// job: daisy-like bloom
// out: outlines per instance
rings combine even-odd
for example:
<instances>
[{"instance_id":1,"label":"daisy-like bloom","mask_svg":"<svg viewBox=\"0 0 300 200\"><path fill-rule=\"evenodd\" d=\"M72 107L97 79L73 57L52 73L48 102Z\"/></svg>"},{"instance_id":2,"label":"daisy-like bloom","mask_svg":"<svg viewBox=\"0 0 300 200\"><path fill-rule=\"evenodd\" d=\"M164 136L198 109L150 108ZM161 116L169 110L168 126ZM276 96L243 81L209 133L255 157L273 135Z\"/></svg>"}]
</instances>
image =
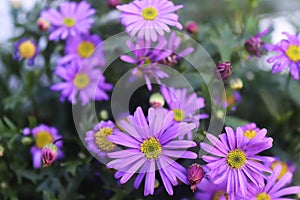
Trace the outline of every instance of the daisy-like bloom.
<instances>
[{"instance_id":1,"label":"daisy-like bloom","mask_svg":"<svg viewBox=\"0 0 300 200\"><path fill-rule=\"evenodd\" d=\"M291 181L293 175L289 172L286 173L283 177L279 179L282 170L280 165L277 165L275 168L273 173L267 181L267 183L261 187L256 187L252 185L250 185L248 194L243 198L241 199L246 200L291 200L291 198L287 198L284 196L296 194L300 193L300 187L296 186L286 187Z\"/></svg>"},{"instance_id":2,"label":"daisy-like bloom","mask_svg":"<svg viewBox=\"0 0 300 200\"><path fill-rule=\"evenodd\" d=\"M78 65L72 62L65 66L56 66L55 74L64 80L64 81L51 86L51 89L55 91L61 91L61 101L63 101L67 98L72 104L76 104L77 95L78 95L82 105L87 105L90 101L95 100L100 101L104 100L108 100L110 98L106 92L112 90L113 86L110 84L105 82L105 78L100 69L96 69L90 66L91 65L86 65L79 69Z\"/></svg>"},{"instance_id":3,"label":"daisy-like bloom","mask_svg":"<svg viewBox=\"0 0 300 200\"><path fill-rule=\"evenodd\" d=\"M36 42L33 40L25 38L22 38L22 39L14 43L14 59L17 60L24 58L22 59L27 59L28 61L28 65L34 65L34 60L37 55L39 52L39 50Z\"/></svg>"},{"instance_id":4,"label":"daisy-like bloom","mask_svg":"<svg viewBox=\"0 0 300 200\"><path fill-rule=\"evenodd\" d=\"M36 170L37 169L42 167L42 151L45 145L52 143L56 140L62 138L58 133L57 129L54 127L52 127L42 124L32 129L31 132L32 136L35 138L35 146L31 147L30 151L32 155L33 159L33 166ZM57 151L57 158L61 158L63 157L62 146L63 148L63 144L61 141L56 143ZM24 135L28 135L28 129L24 129L25 131Z\"/></svg>"},{"instance_id":5,"label":"daisy-like bloom","mask_svg":"<svg viewBox=\"0 0 300 200\"><path fill-rule=\"evenodd\" d=\"M284 70L285 68L290 67L290 73L295 80L299 80L300 66L300 36L299 34L295 35L292 35L286 32L282 33L288 38L286 39L281 40L278 44L272 45L265 45L266 50L269 51L275 52L278 54L277 55L270 57L267 61L270 63L274 63L272 69L272 73L278 73Z\"/></svg>"},{"instance_id":6,"label":"daisy-like bloom","mask_svg":"<svg viewBox=\"0 0 300 200\"><path fill-rule=\"evenodd\" d=\"M114 143L125 147L127 149L110 153L107 153L108 157L115 159L106 165L119 171L115 175L116 178L120 178L120 183L123 184L127 182L135 173L138 173L134 183L134 187L138 188L145 176L145 182L144 195L154 194L155 178L155 171L158 170L164 186L169 194L173 195L172 185L174 186L178 184L178 179L183 183L188 184L186 173L186 169L174 160L180 158L193 159L197 158L197 154L185 149L196 146L194 141L180 140L176 139L179 135L183 135L187 132L195 128L195 124L182 122L173 124L174 112L167 112L163 109L158 109L150 108L148 111L148 118L145 117L140 106L138 107L133 116L128 116L126 120L122 120L119 124L120 128L125 132L118 131L114 131L112 135L108 136L109 140Z\"/></svg>"},{"instance_id":7,"label":"daisy-like bloom","mask_svg":"<svg viewBox=\"0 0 300 200\"><path fill-rule=\"evenodd\" d=\"M197 128L199 125L199 120L207 118L209 116L206 114L201 114L199 113L200 109L205 107L204 98L200 97L197 97L196 93L188 94L188 89L186 88L181 89L169 88L162 86L161 88L161 92L170 110L174 111L174 122L190 122L195 123ZM193 135L191 131L186 133L189 140L193 139Z\"/></svg>"},{"instance_id":8,"label":"daisy-like bloom","mask_svg":"<svg viewBox=\"0 0 300 200\"><path fill-rule=\"evenodd\" d=\"M261 38L266 35L270 32L270 30L269 28L257 34L246 40L245 44L244 45L245 49L247 50L250 55L249 54L249 59L253 56L260 58L263 50L264 43Z\"/></svg>"},{"instance_id":9,"label":"daisy-like bloom","mask_svg":"<svg viewBox=\"0 0 300 200\"><path fill-rule=\"evenodd\" d=\"M175 32L172 32L170 35L168 43L166 47L165 46L165 51L169 51L170 53L170 55L166 58L161 61L161 63L170 66L172 66L178 63L182 58L183 57L190 54L194 51L194 48L190 47L185 49L181 51L179 51L181 43L181 39L183 39L179 36L177 36ZM165 38L164 37L160 37L161 40L165 40Z\"/></svg>"},{"instance_id":10,"label":"daisy-like bloom","mask_svg":"<svg viewBox=\"0 0 300 200\"><path fill-rule=\"evenodd\" d=\"M275 160L273 162L265 163L265 165L270 167L273 171L277 165L280 165L281 167L281 171L278 177L278 180L282 178L287 172L289 172L293 174L294 173L296 168L295 169L295 165L294 165L289 161L285 162L281 161L278 157L274 157Z\"/></svg>"},{"instance_id":11,"label":"daisy-like bloom","mask_svg":"<svg viewBox=\"0 0 300 200\"><path fill-rule=\"evenodd\" d=\"M171 1L167 0L136 0L128 4L118 5L116 8L122 12L120 16L122 24L126 27L126 31L133 37L137 34L139 39L143 39L155 41L157 40L159 35L163 36L165 31L170 33L170 28L167 26L175 26L180 29L183 29L182 25L178 21L178 16L175 12L182 8L184 5L179 5L175 6Z\"/></svg>"},{"instance_id":12,"label":"daisy-like bloom","mask_svg":"<svg viewBox=\"0 0 300 200\"><path fill-rule=\"evenodd\" d=\"M125 62L137 65L132 72L134 76L144 76L148 89L148 90L152 90L152 87L150 79L153 78L157 81L158 84L162 84L161 83L160 79L167 78L170 76L162 70L158 63L162 60L170 56L170 51L163 51L166 46L166 40L160 40L156 46L152 49L151 45L151 41L137 40L136 44L134 44L130 41L127 41L127 45L132 53L133 57L127 55L123 55L119 58Z\"/></svg>"},{"instance_id":13,"label":"daisy-like bloom","mask_svg":"<svg viewBox=\"0 0 300 200\"><path fill-rule=\"evenodd\" d=\"M101 159L106 157L106 153L114 151L116 149L116 145L108 140L106 136L112 135L113 131L116 129L115 124L111 121L102 121L94 127L93 130L88 131L84 139L86 143L87 147L87 149L97 156L97 157Z\"/></svg>"},{"instance_id":14,"label":"daisy-like bloom","mask_svg":"<svg viewBox=\"0 0 300 200\"><path fill-rule=\"evenodd\" d=\"M64 2L60 4L60 10L58 11L52 8L48 10L42 12L41 17L49 22L51 26L50 31L49 39L52 40L65 39L70 36L75 36L80 34L84 34L88 33L94 21L91 17L95 14L96 10L92 8L90 4L85 1L81 1L80 3L72 2Z\"/></svg>"},{"instance_id":15,"label":"daisy-like bloom","mask_svg":"<svg viewBox=\"0 0 300 200\"><path fill-rule=\"evenodd\" d=\"M256 155L264 150L268 149L271 147L264 142L249 143L249 139L244 136L242 129L238 127L236 131L229 127L225 127L226 133L221 134L218 138L211 134L206 135L207 139L215 146L202 142L200 144L202 149L212 155L205 155L201 158L207 162L206 167L210 170L209 175L212 177L215 184L219 184L225 181L226 183L226 193L229 194L233 193L233 195L239 194L246 195L247 191L247 185L248 181L259 187L263 186L264 180L267 177L264 172L272 173L272 170L268 167L262 164L261 162L269 162L273 161L273 157L261 156Z\"/></svg>"},{"instance_id":16,"label":"daisy-like bloom","mask_svg":"<svg viewBox=\"0 0 300 200\"><path fill-rule=\"evenodd\" d=\"M69 37L67 40L65 49L65 53L66 55L64 57L60 59L59 63L61 64L65 64L71 62L77 62L79 66L83 61L87 62L88 65L97 66L104 66L105 64L105 60L103 51L103 46L99 44L103 41L96 34L92 35L84 34L86 35L80 35L73 37Z\"/></svg>"},{"instance_id":17,"label":"daisy-like bloom","mask_svg":"<svg viewBox=\"0 0 300 200\"><path fill-rule=\"evenodd\" d=\"M212 180L210 178L206 177L197 185L197 191L195 195L195 200L233 200L234 198L234 196L226 193L226 184L225 182L218 184L214 184Z\"/></svg>"}]
</instances>

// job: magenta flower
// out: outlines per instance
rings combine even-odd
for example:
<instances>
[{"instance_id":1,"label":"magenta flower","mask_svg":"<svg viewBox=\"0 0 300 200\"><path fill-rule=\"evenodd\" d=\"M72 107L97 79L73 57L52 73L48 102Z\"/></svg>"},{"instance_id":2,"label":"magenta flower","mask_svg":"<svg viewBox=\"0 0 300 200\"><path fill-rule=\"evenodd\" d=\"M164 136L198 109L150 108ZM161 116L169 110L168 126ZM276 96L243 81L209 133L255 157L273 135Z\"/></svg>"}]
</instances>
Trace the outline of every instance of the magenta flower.
<instances>
[{"instance_id":1,"label":"magenta flower","mask_svg":"<svg viewBox=\"0 0 300 200\"><path fill-rule=\"evenodd\" d=\"M148 90L152 90L152 87L150 79L153 78L157 81L158 84L162 84L161 83L160 79L167 78L169 77L169 75L163 71L162 72L160 65L157 63L161 60L166 58L170 56L170 52L164 51L164 49L166 46L166 41L162 40L156 45L154 49L151 48L151 41L137 40L136 44L134 44L130 41L127 41L127 45L132 53L133 57L127 55L123 55L119 58L125 62L131 63L136 65L132 72L134 76L144 76L148 89Z\"/></svg>"},{"instance_id":2,"label":"magenta flower","mask_svg":"<svg viewBox=\"0 0 300 200\"><path fill-rule=\"evenodd\" d=\"M198 126L199 128L199 120L207 118L209 116L206 114L201 114L199 113L200 109L205 107L204 98L200 97L197 97L196 93L188 94L188 90L185 88L181 89L169 88L162 86L161 88L161 92L170 110L174 111L174 122L184 122L195 123L197 128ZM190 131L191 132L186 132L189 140L192 140L193 136L192 132Z\"/></svg>"},{"instance_id":3,"label":"magenta flower","mask_svg":"<svg viewBox=\"0 0 300 200\"><path fill-rule=\"evenodd\" d=\"M197 158L197 154L185 149L196 146L194 141L181 140L175 139L182 135L195 128L195 124L182 122L180 123L173 124L174 112L167 112L163 109L158 109L150 108L148 111L148 120L144 115L141 108L138 107L133 116L128 116L126 120L122 120L119 124L120 128L125 132L116 131L107 138L114 143L126 147L126 149L124 150L111 153L107 153L108 157L115 159L106 165L119 171L115 175L116 178L120 178L120 183L123 184L127 182L135 173L138 173L134 183L134 187L138 188L145 176L145 182L144 195L154 194L155 176L155 170L158 170L165 188L170 195L173 195L172 185L174 186L178 184L178 179L183 183L188 184L186 173L186 169L174 160L180 158L193 159Z\"/></svg>"},{"instance_id":4,"label":"magenta flower","mask_svg":"<svg viewBox=\"0 0 300 200\"><path fill-rule=\"evenodd\" d=\"M34 65L34 60L37 55L39 52L39 50L36 42L33 40L25 38L22 38L22 39L14 43L14 58L15 60L26 59L28 60L28 65Z\"/></svg>"},{"instance_id":5,"label":"magenta flower","mask_svg":"<svg viewBox=\"0 0 300 200\"><path fill-rule=\"evenodd\" d=\"M261 38L262 37L266 35L270 32L270 29L268 28L262 32L255 35L246 40L245 45L244 43L245 48L248 52L250 54L249 57L250 59L253 56L255 56L259 58L261 57L262 52L264 44L264 43Z\"/></svg>"},{"instance_id":6,"label":"magenta flower","mask_svg":"<svg viewBox=\"0 0 300 200\"><path fill-rule=\"evenodd\" d=\"M85 1L81 1L80 3L72 2L64 2L60 4L60 12L52 8L48 10L42 12L41 17L42 18L50 22L51 26L49 38L51 40L65 39L71 36L75 36L80 34L84 34L88 33L95 20L90 17L95 14L96 10L92 8L90 4Z\"/></svg>"},{"instance_id":7,"label":"magenta flower","mask_svg":"<svg viewBox=\"0 0 300 200\"><path fill-rule=\"evenodd\" d=\"M228 61L227 61L224 63L223 63L219 61L217 65L216 66L215 72L215 76L220 79L224 80L228 79L229 75L230 76L232 68L231 65L232 64Z\"/></svg>"},{"instance_id":8,"label":"magenta flower","mask_svg":"<svg viewBox=\"0 0 300 200\"><path fill-rule=\"evenodd\" d=\"M198 32L198 24L194 21L190 21L186 23L185 27L186 31L190 34L194 34Z\"/></svg>"},{"instance_id":9,"label":"magenta flower","mask_svg":"<svg viewBox=\"0 0 300 200\"><path fill-rule=\"evenodd\" d=\"M283 177L279 179L280 174L282 169L280 165L277 165L275 168L273 173L267 181L267 183L261 187L256 187L252 185L249 186L249 190L248 194L244 196L243 200L287 200L292 198L285 198L285 196L300 193L300 187L296 186L286 187L286 185L290 183L292 178L292 174L288 171Z\"/></svg>"},{"instance_id":10,"label":"magenta flower","mask_svg":"<svg viewBox=\"0 0 300 200\"><path fill-rule=\"evenodd\" d=\"M180 5L175 6L172 1L166 0L159 0L161 1L153 0L136 0L128 4L125 4L117 6L118 10L122 11L120 18L121 18L121 23L126 27L126 31L133 37L137 34L139 39L143 39L155 41L158 39L158 35L164 36L164 31L170 32L170 28L167 26L175 26L180 29L182 29L182 25L178 21L178 16L175 12L182 8L184 6Z\"/></svg>"},{"instance_id":11,"label":"magenta flower","mask_svg":"<svg viewBox=\"0 0 300 200\"><path fill-rule=\"evenodd\" d=\"M277 54L277 55L270 57L267 61L270 63L274 63L273 65L272 72L274 73L278 73L284 70L285 68L290 67L290 73L295 80L299 80L300 66L300 35L292 35L286 32L282 34L286 35L287 39L282 40L277 44L273 45L269 44L270 45L265 45L266 50L274 52L278 53Z\"/></svg>"},{"instance_id":12,"label":"magenta flower","mask_svg":"<svg viewBox=\"0 0 300 200\"><path fill-rule=\"evenodd\" d=\"M42 167L42 157L43 151L42 151L45 146L46 145L52 143L56 140L61 138L61 135L59 135L57 129L43 124L40 125L32 129L31 132L33 136L35 139L35 146L31 147L30 151L32 155L33 159L33 166L36 170L37 169ZM62 146L63 148L63 144L61 141L56 144L58 150L57 153L57 158L61 158L63 157ZM28 128L24 128L24 135L28 135Z\"/></svg>"},{"instance_id":13,"label":"magenta flower","mask_svg":"<svg viewBox=\"0 0 300 200\"><path fill-rule=\"evenodd\" d=\"M117 129L112 121L101 121L100 123L95 126L93 130L87 132L85 137L84 139L86 143L87 147L87 149L101 159L105 158L107 153L116 150L116 145L108 140L106 136L112 135L113 131Z\"/></svg>"},{"instance_id":14,"label":"magenta flower","mask_svg":"<svg viewBox=\"0 0 300 200\"><path fill-rule=\"evenodd\" d=\"M188 167L187 173L187 177L190 184L190 187L193 192L195 192L198 183L199 184L201 182L204 176L204 171L200 164L194 163Z\"/></svg>"},{"instance_id":15,"label":"magenta flower","mask_svg":"<svg viewBox=\"0 0 300 200\"><path fill-rule=\"evenodd\" d=\"M86 34L84 35L80 35L73 37L69 37L67 40L65 49L65 53L66 55L62 58L60 59L59 63L61 64L65 64L71 62L77 62L79 66L81 65L83 61L86 62L86 65L92 65L92 67L99 66L105 66L105 59L104 54L103 45L100 44L102 41L97 34L91 35Z\"/></svg>"},{"instance_id":16,"label":"magenta flower","mask_svg":"<svg viewBox=\"0 0 300 200\"><path fill-rule=\"evenodd\" d=\"M87 105L90 101L94 100L98 101L107 100L110 98L106 92L112 90L113 86L110 84L105 82L105 78L101 71L101 70L93 68L91 65L84 65L79 71L79 67L73 61L65 67L63 66L56 66L55 74L64 80L64 81L51 86L51 89L55 91L61 91L61 101L63 101L67 98L73 104L77 103L76 99L78 94L81 101L82 105Z\"/></svg>"},{"instance_id":17,"label":"magenta flower","mask_svg":"<svg viewBox=\"0 0 300 200\"><path fill-rule=\"evenodd\" d=\"M50 143L48 144L47 144L43 147L42 152L42 157L43 167L49 167L55 160L57 156L58 150L56 146L54 144Z\"/></svg>"},{"instance_id":18,"label":"magenta flower","mask_svg":"<svg viewBox=\"0 0 300 200\"><path fill-rule=\"evenodd\" d=\"M219 184L225 181L226 183L226 193L235 195L238 194L247 195L247 185L248 181L259 187L263 186L264 180L267 176L263 172L273 172L267 167L260 163L263 162L269 162L273 160L273 158L265 156L258 156L257 154L264 150L271 148L265 142L249 143L249 140L244 135L242 129L238 127L236 131L229 127L225 127L226 133L221 134L218 138L211 134L206 135L207 138L213 145L202 142L200 144L200 148L212 155L205 155L201 158L207 162L206 167L210 170L209 173L215 184Z\"/></svg>"}]
</instances>

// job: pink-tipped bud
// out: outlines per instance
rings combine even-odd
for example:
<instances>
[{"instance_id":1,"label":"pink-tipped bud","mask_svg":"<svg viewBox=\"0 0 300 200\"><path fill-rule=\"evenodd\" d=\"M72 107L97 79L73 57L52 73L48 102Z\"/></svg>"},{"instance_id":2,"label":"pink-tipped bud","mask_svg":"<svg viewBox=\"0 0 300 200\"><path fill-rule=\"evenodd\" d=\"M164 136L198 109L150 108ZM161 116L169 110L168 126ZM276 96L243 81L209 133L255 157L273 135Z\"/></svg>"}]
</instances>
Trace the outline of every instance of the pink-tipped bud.
<instances>
[{"instance_id":1,"label":"pink-tipped bud","mask_svg":"<svg viewBox=\"0 0 300 200\"><path fill-rule=\"evenodd\" d=\"M194 34L198 32L198 24L197 23L193 21L190 21L186 23L185 27L186 31L190 34Z\"/></svg>"},{"instance_id":2,"label":"pink-tipped bud","mask_svg":"<svg viewBox=\"0 0 300 200\"><path fill-rule=\"evenodd\" d=\"M56 146L54 144L50 143L50 144L45 145L42 150L42 157L43 167L49 167L55 160L57 156L58 150Z\"/></svg>"},{"instance_id":3,"label":"pink-tipped bud","mask_svg":"<svg viewBox=\"0 0 300 200\"><path fill-rule=\"evenodd\" d=\"M39 18L37 22L37 27L42 31L47 31L48 30L50 26L50 22L45 19L41 18Z\"/></svg>"},{"instance_id":4,"label":"pink-tipped bud","mask_svg":"<svg viewBox=\"0 0 300 200\"><path fill-rule=\"evenodd\" d=\"M231 65L232 64L228 61L224 63L219 62L216 67L215 73L216 77L221 78L219 79L225 80L230 76L232 68Z\"/></svg>"},{"instance_id":5,"label":"pink-tipped bud","mask_svg":"<svg viewBox=\"0 0 300 200\"><path fill-rule=\"evenodd\" d=\"M121 0L107 0L107 3L110 8L114 8L119 5L121 4Z\"/></svg>"},{"instance_id":6,"label":"pink-tipped bud","mask_svg":"<svg viewBox=\"0 0 300 200\"><path fill-rule=\"evenodd\" d=\"M196 189L198 183L200 183L204 176L204 171L200 164L195 163L191 165L188 168L187 173L187 177L190 184L190 188L194 193Z\"/></svg>"},{"instance_id":7,"label":"pink-tipped bud","mask_svg":"<svg viewBox=\"0 0 300 200\"><path fill-rule=\"evenodd\" d=\"M155 93L153 94L152 94L149 100L150 105L154 108L160 108L164 106L165 102L164 98L163 97L160 93Z\"/></svg>"}]
</instances>

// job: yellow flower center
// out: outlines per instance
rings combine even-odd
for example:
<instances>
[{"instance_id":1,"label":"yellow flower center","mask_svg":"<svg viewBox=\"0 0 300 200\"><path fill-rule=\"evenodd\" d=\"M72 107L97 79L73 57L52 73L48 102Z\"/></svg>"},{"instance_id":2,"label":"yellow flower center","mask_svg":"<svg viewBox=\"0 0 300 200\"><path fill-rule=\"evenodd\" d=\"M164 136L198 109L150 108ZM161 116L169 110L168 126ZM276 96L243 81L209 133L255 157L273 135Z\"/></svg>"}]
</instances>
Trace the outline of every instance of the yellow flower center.
<instances>
[{"instance_id":1,"label":"yellow flower center","mask_svg":"<svg viewBox=\"0 0 300 200\"><path fill-rule=\"evenodd\" d=\"M76 22L74 18L64 18L63 20L63 24L68 27L70 27L70 28L74 26Z\"/></svg>"},{"instance_id":2,"label":"yellow flower center","mask_svg":"<svg viewBox=\"0 0 300 200\"><path fill-rule=\"evenodd\" d=\"M212 199L213 200L221 200L219 199L223 196L225 196L226 200L228 200L228 196L225 191L216 191L213 196Z\"/></svg>"},{"instance_id":3,"label":"yellow flower center","mask_svg":"<svg viewBox=\"0 0 300 200\"><path fill-rule=\"evenodd\" d=\"M282 178L289 170L289 168L287 164L283 162L279 161L276 161L272 163L270 167L271 167L272 170L274 170L277 165L281 165L282 168L280 173L278 177L278 180Z\"/></svg>"},{"instance_id":4,"label":"yellow flower center","mask_svg":"<svg viewBox=\"0 0 300 200\"><path fill-rule=\"evenodd\" d=\"M18 48L20 56L24 58L30 59L31 58L35 55L36 51L36 48L34 44L30 41L26 41L22 43L21 43Z\"/></svg>"},{"instance_id":5,"label":"yellow flower center","mask_svg":"<svg viewBox=\"0 0 300 200\"><path fill-rule=\"evenodd\" d=\"M78 45L77 49L77 53L83 58L86 58L93 54L95 50L95 45L93 43L89 42L82 42Z\"/></svg>"},{"instance_id":6,"label":"yellow flower center","mask_svg":"<svg viewBox=\"0 0 300 200\"><path fill-rule=\"evenodd\" d=\"M51 143L53 139L50 133L45 131L41 131L39 132L38 132L35 138L36 146L40 149L41 149L47 144Z\"/></svg>"},{"instance_id":7,"label":"yellow flower center","mask_svg":"<svg viewBox=\"0 0 300 200\"><path fill-rule=\"evenodd\" d=\"M76 75L74 79L74 85L79 89L84 89L85 87L89 85L90 81L90 80L87 74L83 73L80 73Z\"/></svg>"},{"instance_id":8,"label":"yellow flower center","mask_svg":"<svg viewBox=\"0 0 300 200\"><path fill-rule=\"evenodd\" d=\"M94 134L95 142L96 146L101 149L101 150L106 152L110 152L114 149L116 145L108 140L107 137L107 136L112 134L113 130L111 129L113 128L105 127L103 128L102 128L97 132Z\"/></svg>"},{"instance_id":9,"label":"yellow flower center","mask_svg":"<svg viewBox=\"0 0 300 200\"><path fill-rule=\"evenodd\" d=\"M185 118L185 114L183 110L179 109L173 109L174 115L174 120L180 122Z\"/></svg>"},{"instance_id":10,"label":"yellow flower center","mask_svg":"<svg viewBox=\"0 0 300 200\"><path fill-rule=\"evenodd\" d=\"M300 46L292 45L291 44L286 52L286 54L289 58L291 60L295 62L296 62L300 61Z\"/></svg>"},{"instance_id":11,"label":"yellow flower center","mask_svg":"<svg viewBox=\"0 0 300 200\"><path fill-rule=\"evenodd\" d=\"M260 193L256 196L256 200L271 200L270 194L269 196L267 193L263 192L261 193Z\"/></svg>"},{"instance_id":12,"label":"yellow flower center","mask_svg":"<svg viewBox=\"0 0 300 200\"><path fill-rule=\"evenodd\" d=\"M253 130L248 130L244 132L244 136L250 139L253 139L257 134L257 132Z\"/></svg>"},{"instance_id":13,"label":"yellow flower center","mask_svg":"<svg viewBox=\"0 0 300 200\"><path fill-rule=\"evenodd\" d=\"M161 155L162 149L161 145L158 140L153 137L150 137L150 138L146 140L141 144L141 148L140 148L142 153L144 153L146 158L149 159L156 159Z\"/></svg>"},{"instance_id":14,"label":"yellow flower center","mask_svg":"<svg viewBox=\"0 0 300 200\"><path fill-rule=\"evenodd\" d=\"M144 19L145 20L151 21L155 20L158 15L158 10L156 8L152 7L147 7L149 8L144 8L142 11L142 16Z\"/></svg>"},{"instance_id":15,"label":"yellow flower center","mask_svg":"<svg viewBox=\"0 0 300 200\"><path fill-rule=\"evenodd\" d=\"M228 155L227 156L227 163L229 166L230 167L235 169L239 169L239 168L243 167L246 161L246 156L244 152L239 149L235 149L235 150L230 151Z\"/></svg>"}]
</instances>

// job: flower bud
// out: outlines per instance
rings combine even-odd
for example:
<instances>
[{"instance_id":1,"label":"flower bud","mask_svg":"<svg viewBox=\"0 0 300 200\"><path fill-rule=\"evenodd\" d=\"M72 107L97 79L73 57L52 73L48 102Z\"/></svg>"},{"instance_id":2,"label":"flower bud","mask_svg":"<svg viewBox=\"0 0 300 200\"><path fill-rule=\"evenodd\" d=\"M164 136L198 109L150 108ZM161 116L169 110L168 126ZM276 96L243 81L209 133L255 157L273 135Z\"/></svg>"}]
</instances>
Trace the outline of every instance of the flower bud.
<instances>
[{"instance_id":1,"label":"flower bud","mask_svg":"<svg viewBox=\"0 0 300 200\"><path fill-rule=\"evenodd\" d=\"M198 32L198 24L194 21L190 21L186 23L185 27L186 31L190 34L194 34Z\"/></svg>"},{"instance_id":2,"label":"flower bud","mask_svg":"<svg viewBox=\"0 0 300 200\"><path fill-rule=\"evenodd\" d=\"M239 78L233 78L235 79L231 79L230 82L230 88L234 90L239 90L243 88L243 81Z\"/></svg>"},{"instance_id":3,"label":"flower bud","mask_svg":"<svg viewBox=\"0 0 300 200\"><path fill-rule=\"evenodd\" d=\"M50 143L51 144L47 144L43 147L42 152L42 157L43 167L49 167L55 160L58 152L57 148L54 144Z\"/></svg>"},{"instance_id":4,"label":"flower bud","mask_svg":"<svg viewBox=\"0 0 300 200\"><path fill-rule=\"evenodd\" d=\"M260 58L263 50L263 47L264 43L261 38L262 37L269 33L269 31L271 30L267 29L262 32L255 35L246 40L246 41L244 45L245 49L247 50L250 55L250 57L255 56L259 58Z\"/></svg>"},{"instance_id":5,"label":"flower bud","mask_svg":"<svg viewBox=\"0 0 300 200\"><path fill-rule=\"evenodd\" d=\"M188 168L187 173L187 177L190 184L190 189L194 192L195 192L197 184L200 183L204 176L204 171L200 164L195 163L191 165Z\"/></svg>"},{"instance_id":6,"label":"flower bud","mask_svg":"<svg viewBox=\"0 0 300 200\"><path fill-rule=\"evenodd\" d=\"M47 31L49 29L50 25L49 21L45 20L47 19L39 18L36 24L37 24L37 27L42 31Z\"/></svg>"},{"instance_id":7,"label":"flower bud","mask_svg":"<svg viewBox=\"0 0 300 200\"><path fill-rule=\"evenodd\" d=\"M215 76L220 79L225 80L229 77L232 69L231 64L228 60L227 62L223 63L219 62L216 67L215 72Z\"/></svg>"},{"instance_id":8,"label":"flower bud","mask_svg":"<svg viewBox=\"0 0 300 200\"><path fill-rule=\"evenodd\" d=\"M119 5L121 4L121 0L107 0L107 3L110 8L114 8Z\"/></svg>"},{"instance_id":9,"label":"flower bud","mask_svg":"<svg viewBox=\"0 0 300 200\"><path fill-rule=\"evenodd\" d=\"M4 153L4 148L1 144L0 146L0 157L3 157Z\"/></svg>"},{"instance_id":10,"label":"flower bud","mask_svg":"<svg viewBox=\"0 0 300 200\"><path fill-rule=\"evenodd\" d=\"M154 108L160 108L164 106L165 102L164 98L163 97L160 93L155 93L153 94L152 94L149 100L150 105Z\"/></svg>"},{"instance_id":11,"label":"flower bud","mask_svg":"<svg viewBox=\"0 0 300 200\"><path fill-rule=\"evenodd\" d=\"M21 139L21 143L24 145L30 145L33 141L33 139L32 138L27 136L28 137L24 137Z\"/></svg>"}]
</instances>

